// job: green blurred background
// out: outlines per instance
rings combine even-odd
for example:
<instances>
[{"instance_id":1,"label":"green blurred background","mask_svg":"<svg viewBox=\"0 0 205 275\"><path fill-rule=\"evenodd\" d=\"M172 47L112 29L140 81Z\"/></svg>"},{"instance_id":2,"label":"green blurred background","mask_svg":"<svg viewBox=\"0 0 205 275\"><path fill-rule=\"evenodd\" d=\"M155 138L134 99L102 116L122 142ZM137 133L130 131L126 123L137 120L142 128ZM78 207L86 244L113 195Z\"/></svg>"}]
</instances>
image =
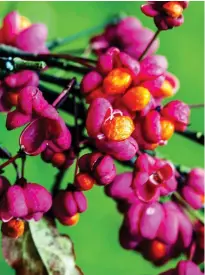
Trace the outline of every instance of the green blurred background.
<instances>
[{"instance_id":1,"label":"green blurred background","mask_svg":"<svg viewBox=\"0 0 205 275\"><path fill-rule=\"evenodd\" d=\"M176 260L161 268L155 268L138 254L123 250L118 243L118 230L123 219L117 212L113 201L105 196L102 188L97 187L86 194L89 202L89 208L87 212L81 215L79 224L71 228L59 226L60 232L69 234L74 242L77 259L77 263L82 269L86 275L154 275L170 266L175 266ZM141 2L57 2L5 2L0 1L1 19L9 11L16 9L23 15L30 18L32 22L44 22L49 28L49 38L64 37L100 24L114 14L122 12L135 16L142 20L144 25L155 30L153 20L144 16L140 11ZM160 37L161 45L157 53L167 56L169 63L169 70L179 77L181 84L181 88L175 98L184 100L188 104L200 103L204 102L203 93L203 80L204 70L203 65L204 55L204 2L190 2L189 8L184 13L186 22L181 27L161 33ZM176 134L169 142L168 146L160 149L161 154L177 163L182 163L188 167L203 166L203 147L177 135ZM57 170L41 161L40 157L29 158L26 163L26 176L32 182L36 182L50 188ZM1 114L0 119L1 130L0 143L7 148L14 154L18 148L19 129L8 133L5 128L5 116ZM194 109L192 112L190 129L194 130L203 131L204 120L203 109ZM2 256L0 256L0 275L10 275L15 273L5 262ZM87 47L88 37L76 41L63 48L71 49ZM68 171L63 182L63 186L73 179L74 167ZM5 174L13 181L15 177L12 167L8 167ZM124 171L123 167L118 166L118 171ZM66 118L68 116L61 114Z\"/></svg>"}]
</instances>

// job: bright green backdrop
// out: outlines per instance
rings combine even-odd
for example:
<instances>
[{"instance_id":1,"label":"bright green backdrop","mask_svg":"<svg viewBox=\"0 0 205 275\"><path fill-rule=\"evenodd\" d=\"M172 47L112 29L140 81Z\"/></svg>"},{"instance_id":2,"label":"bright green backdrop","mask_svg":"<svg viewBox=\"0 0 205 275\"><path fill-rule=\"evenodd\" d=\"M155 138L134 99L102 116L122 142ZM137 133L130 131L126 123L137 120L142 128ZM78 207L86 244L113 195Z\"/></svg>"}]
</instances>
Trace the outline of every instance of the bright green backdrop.
<instances>
[{"instance_id":1,"label":"bright green backdrop","mask_svg":"<svg viewBox=\"0 0 205 275\"><path fill-rule=\"evenodd\" d=\"M78 265L80 266L86 275L154 275L167 268L156 269L139 255L123 250L118 243L118 231L122 218L116 211L114 202L103 194L102 188L96 187L93 191L88 192L89 208L87 212L81 216L79 224L76 227L70 228L59 226L61 232L69 234L74 242ZM10 10L17 9L24 15L28 17L34 22L43 22L48 25L49 33L49 38L54 38L58 36L63 37L96 25L100 24L113 14L122 11L140 18L145 26L155 29L152 19L144 16L140 11L141 2L44 2L37 2L0 2L1 18ZM191 2L189 8L184 12L185 16L185 25L170 31L164 32L160 35L161 45L158 53L166 55L169 61L169 69L179 77L181 84L180 92L174 97L189 103L203 103L203 66L204 32L203 28L204 24L204 2L195 2ZM188 166L203 166L203 147L195 144L179 136L175 135L166 147L160 150L165 156L171 159L176 163L182 163ZM34 158L30 157L27 162L26 175L30 181L40 183L49 188L53 182L53 178L57 170L42 162L38 156ZM5 129L5 116L0 115L0 142L5 146L14 154L18 147L18 138L20 131L7 132ZM203 131L204 118L202 109L193 109L190 129ZM0 274L3 275L15 274L0 256ZM86 46L87 39L81 39L67 46L68 49L80 48ZM64 181L64 185L73 178L73 167L67 173ZM14 175L12 167L7 167L6 173L12 181L14 179ZM120 167L117 171L122 171Z\"/></svg>"}]
</instances>

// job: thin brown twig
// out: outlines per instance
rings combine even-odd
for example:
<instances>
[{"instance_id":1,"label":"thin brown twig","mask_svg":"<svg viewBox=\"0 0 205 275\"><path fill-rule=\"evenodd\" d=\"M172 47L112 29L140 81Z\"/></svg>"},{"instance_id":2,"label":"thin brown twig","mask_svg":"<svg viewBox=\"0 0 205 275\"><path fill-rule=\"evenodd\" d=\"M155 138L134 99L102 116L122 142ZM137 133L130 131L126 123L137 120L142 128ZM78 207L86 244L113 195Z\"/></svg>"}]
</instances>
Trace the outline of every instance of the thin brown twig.
<instances>
[{"instance_id":1,"label":"thin brown twig","mask_svg":"<svg viewBox=\"0 0 205 275\"><path fill-rule=\"evenodd\" d=\"M2 147L0 147L0 158L5 159L9 159L12 157L11 154L7 151L8 150ZM12 163L14 168L16 172L16 178L19 179L20 177L20 175L17 163L14 161Z\"/></svg>"},{"instance_id":2,"label":"thin brown twig","mask_svg":"<svg viewBox=\"0 0 205 275\"><path fill-rule=\"evenodd\" d=\"M75 77L73 78L72 79L67 86L55 100L52 105L53 107L58 108L66 99L68 95L68 94L72 88L75 84L76 83L76 79Z\"/></svg>"},{"instance_id":3,"label":"thin brown twig","mask_svg":"<svg viewBox=\"0 0 205 275\"><path fill-rule=\"evenodd\" d=\"M191 108L204 108L205 106L205 104L203 103L199 104L189 104L188 106Z\"/></svg>"},{"instance_id":4,"label":"thin brown twig","mask_svg":"<svg viewBox=\"0 0 205 275\"><path fill-rule=\"evenodd\" d=\"M16 155L10 158L5 162L1 165L0 166L0 171L11 163L13 163L16 159L20 157L22 152L18 152Z\"/></svg>"}]
</instances>

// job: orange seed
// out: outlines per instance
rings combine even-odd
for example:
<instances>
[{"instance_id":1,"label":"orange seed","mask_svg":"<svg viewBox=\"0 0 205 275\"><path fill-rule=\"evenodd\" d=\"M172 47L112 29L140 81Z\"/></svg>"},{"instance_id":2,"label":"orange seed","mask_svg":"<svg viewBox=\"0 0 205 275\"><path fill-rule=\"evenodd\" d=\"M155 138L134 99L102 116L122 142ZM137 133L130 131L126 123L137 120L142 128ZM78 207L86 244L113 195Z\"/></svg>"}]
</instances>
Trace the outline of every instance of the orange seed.
<instances>
[{"instance_id":1,"label":"orange seed","mask_svg":"<svg viewBox=\"0 0 205 275\"><path fill-rule=\"evenodd\" d=\"M183 9L183 8L180 3L179 1L170 1L166 3L163 6L163 8L167 14L174 18L177 18L182 15Z\"/></svg>"},{"instance_id":2,"label":"orange seed","mask_svg":"<svg viewBox=\"0 0 205 275\"><path fill-rule=\"evenodd\" d=\"M1 230L4 235L9 237L12 238L17 238L23 235L24 231L25 225L23 220L15 219L13 219L7 222L3 223L2 222Z\"/></svg>"},{"instance_id":3,"label":"orange seed","mask_svg":"<svg viewBox=\"0 0 205 275\"><path fill-rule=\"evenodd\" d=\"M79 220L79 213L76 213L76 214L70 217L66 218L62 220L59 221L64 225L72 226L77 224Z\"/></svg>"},{"instance_id":4,"label":"orange seed","mask_svg":"<svg viewBox=\"0 0 205 275\"><path fill-rule=\"evenodd\" d=\"M114 118L105 122L102 127L102 130L104 134L109 140L118 141L124 140L130 137L132 133L134 130L134 124L132 120L129 116L115 116Z\"/></svg>"},{"instance_id":5,"label":"orange seed","mask_svg":"<svg viewBox=\"0 0 205 275\"><path fill-rule=\"evenodd\" d=\"M86 191L92 189L93 185L95 184L95 180L87 173L80 173L76 175L75 181L75 185L81 189L82 191Z\"/></svg>"},{"instance_id":6,"label":"orange seed","mask_svg":"<svg viewBox=\"0 0 205 275\"><path fill-rule=\"evenodd\" d=\"M8 92L6 95L6 101L7 101L9 105L13 106L17 106L18 102L19 93L13 92Z\"/></svg>"},{"instance_id":7,"label":"orange seed","mask_svg":"<svg viewBox=\"0 0 205 275\"><path fill-rule=\"evenodd\" d=\"M205 196L204 195L200 195L201 202L204 204L205 200Z\"/></svg>"},{"instance_id":8,"label":"orange seed","mask_svg":"<svg viewBox=\"0 0 205 275\"><path fill-rule=\"evenodd\" d=\"M66 160L66 157L64 153L55 153L52 158L51 160L51 164L52 163L54 167L60 167L64 165Z\"/></svg>"},{"instance_id":9,"label":"orange seed","mask_svg":"<svg viewBox=\"0 0 205 275\"><path fill-rule=\"evenodd\" d=\"M161 119L160 123L161 125L161 136L162 140L166 140L170 139L174 132L174 124L170 121L165 119Z\"/></svg>"},{"instance_id":10,"label":"orange seed","mask_svg":"<svg viewBox=\"0 0 205 275\"><path fill-rule=\"evenodd\" d=\"M149 90L143 87L139 86L138 87L134 87L128 90L122 98L123 103L127 106L126 107L132 111L139 111L145 108L148 103L150 102L151 96Z\"/></svg>"},{"instance_id":11,"label":"orange seed","mask_svg":"<svg viewBox=\"0 0 205 275\"><path fill-rule=\"evenodd\" d=\"M165 80L162 85L160 89L161 95L165 97L169 97L173 95L173 88L169 81Z\"/></svg>"},{"instance_id":12,"label":"orange seed","mask_svg":"<svg viewBox=\"0 0 205 275\"><path fill-rule=\"evenodd\" d=\"M150 254L152 258L152 259L156 261L161 259L165 256L166 252L166 246L161 242L157 240L155 240L151 242L150 250Z\"/></svg>"},{"instance_id":13,"label":"orange seed","mask_svg":"<svg viewBox=\"0 0 205 275\"><path fill-rule=\"evenodd\" d=\"M105 78L103 82L103 88L105 93L111 95L116 95L123 94L129 87L132 81L132 79L131 75L127 69L121 68L115 68L117 69L113 69Z\"/></svg>"}]
</instances>

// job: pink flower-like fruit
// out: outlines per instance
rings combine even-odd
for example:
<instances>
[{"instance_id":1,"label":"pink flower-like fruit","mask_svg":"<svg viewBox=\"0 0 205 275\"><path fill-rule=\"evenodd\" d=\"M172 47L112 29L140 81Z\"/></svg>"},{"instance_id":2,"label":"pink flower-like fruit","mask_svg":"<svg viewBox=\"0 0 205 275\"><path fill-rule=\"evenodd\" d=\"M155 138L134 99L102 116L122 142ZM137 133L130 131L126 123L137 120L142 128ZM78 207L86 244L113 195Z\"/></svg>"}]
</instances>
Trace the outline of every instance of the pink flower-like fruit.
<instances>
[{"instance_id":1,"label":"pink flower-like fruit","mask_svg":"<svg viewBox=\"0 0 205 275\"><path fill-rule=\"evenodd\" d=\"M147 1L150 3L141 6L141 9L144 14L150 17L154 18L155 25L157 26L159 30L165 30L182 25L184 21L183 13L184 9L188 7L188 1Z\"/></svg>"},{"instance_id":2,"label":"pink flower-like fruit","mask_svg":"<svg viewBox=\"0 0 205 275\"><path fill-rule=\"evenodd\" d=\"M5 222L10 220L13 218L21 218L27 220L33 219L37 221L49 210L52 204L52 198L50 193L42 186L38 184L34 183L29 183L25 182L22 184L17 184L9 187L0 201L0 216L1 220Z\"/></svg>"}]
</instances>

